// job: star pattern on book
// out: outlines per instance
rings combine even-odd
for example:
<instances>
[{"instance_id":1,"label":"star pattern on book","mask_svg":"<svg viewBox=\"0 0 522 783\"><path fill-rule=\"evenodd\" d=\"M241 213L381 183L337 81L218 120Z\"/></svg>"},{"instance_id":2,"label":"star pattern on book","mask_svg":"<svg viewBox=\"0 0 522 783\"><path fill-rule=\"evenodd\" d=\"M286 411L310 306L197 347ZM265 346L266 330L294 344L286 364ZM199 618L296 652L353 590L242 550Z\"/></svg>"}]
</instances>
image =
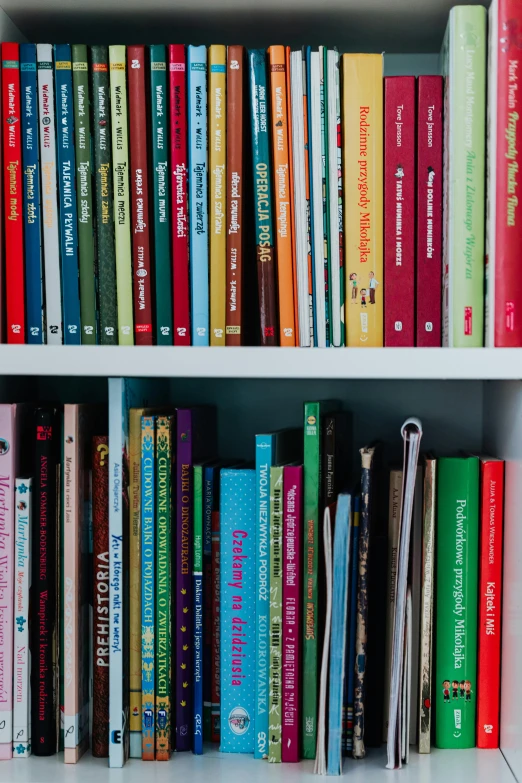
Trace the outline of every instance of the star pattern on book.
<instances>
[{"instance_id":1,"label":"star pattern on book","mask_svg":"<svg viewBox=\"0 0 522 783\"><path fill-rule=\"evenodd\" d=\"M181 669L186 669L186 663L181 663L180 666Z\"/></svg>"},{"instance_id":2,"label":"star pattern on book","mask_svg":"<svg viewBox=\"0 0 522 783\"><path fill-rule=\"evenodd\" d=\"M181 632L186 632L187 629L186 626L181 626L180 628Z\"/></svg>"},{"instance_id":3,"label":"star pattern on book","mask_svg":"<svg viewBox=\"0 0 522 783\"><path fill-rule=\"evenodd\" d=\"M180 591L182 595L185 595L187 591L186 588L181 588L181 590Z\"/></svg>"},{"instance_id":4,"label":"star pattern on book","mask_svg":"<svg viewBox=\"0 0 522 783\"><path fill-rule=\"evenodd\" d=\"M183 649L184 651L188 650L188 645L186 644L183 645Z\"/></svg>"},{"instance_id":5,"label":"star pattern on book","mask_svg":"<svg viewBox=\"0 0 522 783\"><path fill-rule=\"evenodd\" d=\"M183 607L183 613L186 613L184 614L188 613L188 607Z\"/></svg>"}]
</instances>

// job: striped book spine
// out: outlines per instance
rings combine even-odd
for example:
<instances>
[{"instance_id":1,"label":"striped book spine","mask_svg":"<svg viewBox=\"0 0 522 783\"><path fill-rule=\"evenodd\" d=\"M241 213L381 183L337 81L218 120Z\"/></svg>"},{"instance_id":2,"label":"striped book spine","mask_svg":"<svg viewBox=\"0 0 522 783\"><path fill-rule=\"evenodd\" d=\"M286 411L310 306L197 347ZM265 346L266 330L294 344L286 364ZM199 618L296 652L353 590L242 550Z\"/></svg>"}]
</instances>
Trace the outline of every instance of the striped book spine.
<instances>
[{"instance_id":1,"label":"striped book spine","mask_svg":"<svg viewBox=\"0 0 522 783\"><path fill-rule=\"evenodd\" d=\"M210 179L209 188L210 256L210 342L213 346L225 345L226 277L226 136L226 47L222 45L211 45L209 49L208 57L209 61L209 162Z\"/></svg>"},{"instance_id":2,"label":"striped book spine","mask_svg":"<svg viewBox=\"0 0 522 783\"><path fill-rule=\"evenodd\" d=\"M193 595L193 639L194 647L193 670L194 683L193 688L193 752L197 755L203 754L203 596L203 469L202 465L195 465L194 470L194 513L192 585Z\"/></svg>"},{"instance_id":3,"label":"striped book spine","mask_svg":"<svg viewBox=\"0 0 522 783\"><path fill-rule=\"evenodd\" d=\"M281 749L282 717L281 709L282 691L282 634L283 562L283 466L273 466L270 470L270 605L270 619L269 642L270 651L269 676L269 744L268 761L272 763L281 762Z\"/></svg>"},{"instance_id":4,"label":"striped book spine","mask_svg":"<svg viewBox=\"0 0 522 783\"><path fill-rule=\"evenodd\" d=\"M30 681L29 619L29 596L31 581L31 548L32 498L32 478L17 478L15 482L15 579L16 589L14 599L15 622L14 631L14 691L13 714L13 758L24 758L31 755Z\"/></svg>"},{"instance_id":5,"label":"striped book spine","mask_svg":"<svg viewBox=\"0 0 522 783\"><path fill-rule=\"evenodd\" d=\"M142 416L141 461L141 557L142 579L141 597L142 609L142 760L153 760L155 756L155 733L154 728L155 700L155 536L155 416Z\"/></svg>"},{"instance_id":6,"label":"striped book spine","mask_svg":"<svg viewBox=\"0 0 522 783\"><path fill-rule=\"evenodd\" d=\"M155 672L156 678L155 701L156 761L168 761L170 757L171 741L171 565L171 529L172 509L171 496L172 478L172 434L173 416L158 416L156 436L156 480L157 496L156 519L156 649Z\"/></svg>"}]
</instances>

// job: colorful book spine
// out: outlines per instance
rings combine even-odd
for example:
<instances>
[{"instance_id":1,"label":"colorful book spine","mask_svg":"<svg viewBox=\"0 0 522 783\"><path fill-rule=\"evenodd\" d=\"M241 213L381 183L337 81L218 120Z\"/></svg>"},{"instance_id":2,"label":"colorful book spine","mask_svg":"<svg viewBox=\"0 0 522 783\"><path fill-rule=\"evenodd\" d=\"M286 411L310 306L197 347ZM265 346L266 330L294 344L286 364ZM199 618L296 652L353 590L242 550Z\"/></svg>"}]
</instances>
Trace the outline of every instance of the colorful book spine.
<instances>
[{"instance_id":1,"label":"colorful book spine","mask_svg":"<svg viewBox=\"0 0 522 783\"><path fill-rule=\"evenodd\" d=\"M282 657L283 569L283 466L273 466L270 470L270 560L269 583L270 598L269 621L269 647L270 651L269 662L269 738L268 761L272 763L281 762L282 712L281 708L282 694Z\"/></svg>"},{"instance_id":2,"label":"colorful book spine","mask_svg":"<svg viewBox=\"0 0 522 783\"><path fill-rule=\"evenodd\" d=\"M156 491L157 495L156 516L156 626L155 633L156 649L155 672L156 760L161 761L168 761L170 757L171 737L171 560L171 474L172 432L173 416L158 416L156 428Z\"/></svg>"},{"instance_id":3,"label":"colorful book spine","mask_svg":"<svg viewBox=\"0 0 522 783\"><path fill-rule=\"evenodd\" d=\"M331 303L330 316L330 341L336 347L344 345L344 271L342 181L341 108L339 54L336 49L329 49L327 53L326 68L326 102L328 142L328 173L329 219L328 234L331 272L330 279L330 299Z\"/></svg>"},{"instance_id":4,"label":"colorful book spine","mask_svg":"<svg viewBox=\"0 0 522 783\"><path fill-rule=\"evenodd\" d=\"M441 54L441 72L445 79L444 101L445 143L444 147L443 278L443 344L452 347L479 347L483 346L484 308L484 249L485 192L486 48L486 9L482 6L457 6L451 9Z\"/></svg>"},{"instance_id":5,"label":"colorful book spine","mask_svg":"<svg viewBox=\"0 0 522 783\"><path fill-rule=\"evenodd\" d=\"M129 157L127 129L128 125L125 46L109 46L111 110L112 128L112 158L114 189L114 218L118 327L118 341L120 345L134 345L133 328L132 279L131 222L129 187Z\"/></svg>"},{"instance_id":6,"label":"colorful book spine","mask_svg":"<svg viewBox=\"0 0 522 783\"><path fill-rule=\"evenodd\" d=\"M15 669L13 663L14 609L15 541L16 534L14 501L15 493L15 480L17 469L17 425L16 406L5 404L0 406L0 438L4 446L0 459L1 542L0 547L0 659L2 663L0 670L0 759L12 759L13 715L13 673Z\"/></svg>"},{"instance_id":7,"label":"colorful book spine","mask_svg":"<svg viewBox=\"0 0 522 783\"><path fill-rule=\"evenodd\" d=\"M221 722L220 752L252 753L254 749L254 722L255 696L251 684L255 675L255 523L255 471L248 469L234 470L225 468L221 472L221 504L220 508L221 564L221 714L226 719ZM241 569L236 567L240 557Z\"/></svg>"},{"instance_id":8,"label":"colorful book spine","mask_svg":"<svg viewBox=\"0 0 522 783\"><path fill-rule=\"evenodd\" d=\"M29 600L31 581L31 548L32 510L32 478L16 478L15 483L15 574L14 578L16 587L14 597L15 624L14 629L13 718L12 741L14 758L24 758L31 755L31 716L30 693Z\"/></svg>"},{"instance_id":9,"label":"colorful book spine","mask_svg":"<svg viewBox=\"0 0 522 783\"><path fill-rule=\"evenodd\" d=\"M57 144L57 162L59 197L59 214L62 290L64 330L64 344L81 345L81 328L77 220L76 187L75 181L76 163L74 145L74 124L71 49L69 44L56 44L54 48L55 113Z\"/></svg>"},{"instance_id":10,"label":"colorful book spine","mask_svg":"<svg viewBox=\"0 0 522 783\"><path fill-rule=\"evenodd\" d=\"M502 564L503 536L504 466L503 461L484 458L481 462L481 498L479 596L478 624L477 721L477 748L499 748L501 653Z\"/></svg>"},{"instance_id":11,"label":"colorful book spine","mask_svg":"<svg viewBox=\"0 0 522 783\"><path fill-rule=\"evenodd\" d=\"M208 82L209 170L210 278L210 345L225 345L226 295L226 191L227 184L226 159L227 148L226 75L226 47L222 45L210 45L208 53L209 73Z\"/></svg>"},{"instance_id":12,"label":"colorful book spine","mask_svg":"<svg viewBox=\"0 0 522 783\"><path fill-rule=\"evenodd\" d=\"M115 249L114 238L114 224L113 185L111 154L111 120L108 51L107 46L91 46L93 111L93 142L95 177L96 221L96 241L98 265L98 278L100 339L101 345L116 345L118 341Z\"/></svg>"},{"instance_id":13,"label":"colorful book spine","mask_svg":"<svg viewBox=\"0 0 522 783\"><path fill-rule=\"evenodd\" d=\"M326 347L326 327L325 274L324 270L325 252L323 230L323 193L322 170L321 127L321 104L322 92L320 62L320 56L318 51L312 51L311 47L307 47L306 53L307 73L306 71L308 99L307 103L308 117L310 205L311 215L312 285L314 305L313 311L315 343L316 347Z\"/></svg>"},{"instance_id":14,"label":"colorful book spine","mask_svg":"<svg viewBox=\"0 0 522 783\"><path fill-rule=\"evenodd\" d=\"M209 238L208 193L207 136L207 52L205 46L189 46L187 59L188 73L187 81L188 109L189 192L190 232L190 277L192 345L209 345Z\"/></svg>"},{"instance_id":15,"label":"colorful book spine","mask_svg":"<svg viewBox=\"0 0 522 783\"><path fill-rule=\"evenodd\" d=\"M302 520L303 470L302 466L285 466L283 474L283 599L282 664L282 762L298 762L300 758L300 732L299 719L301 692L300 694L301 626L301 608Z\"/></svg>"},{"instance_id":16,"label":"colorful book spine","mask_svg":"<svg viewBox=\"0 0 522 783\"><path fill-rule=\"evenodd\" d=\"M167 66L166 46L157 44L150 46L151 110L151 138L153 181L153 190L152 207L154 222L154 249L155 281L156 341L158 345L172 345L173 315L170 227L171 214L169 184L169 164Z\"/></svg>"},{"instance_id":17,"label":"colorful book spine","mask_svg":"<svg viewBox=\"0 0 522 783\"><path fill-rule=\"evenodd\" d=\"M142 416L141 455L141 572L142 652L142 760L155 761L155 692L156 680L155 661L156 626L155 619L155 573L156 536L155 443L155 416Z\"/></svg>"},{"instance_id":18,"label":"colorful book spine","mask_svg":"<svg viewBox=\"0 0 522 783\"><path fill-rule=\"evenodd\" d=\"M136 345L153 345L152 309L152 291L149 232L149 198L147 132L147 115L145 78L145 50L143 45L127 46L129 123L130 171L130 186L132 229L132 273L134 302L134 339Z\"/></svg>"},{"instance_id":19,"label":"colorful book spine","mask_svg":"<svg viewBox=\"0 0 522 783\"><path fill-rule=\"evenodd\" d=\"M94 436L93 441L93 472L92 476L93 508L93 622L92 659L93 679L91 749L93 757L108 758L109 751L109 613L109 449L107 436Z\"/></svg>"},{"instance_id":20,"label":"colorful book spine","mask_svg":"<svg viewBox=\"0 0 522 783\"><path fill-rule=\"evenodd\" d=\"M254 186L256 253L257 261L260 319L260 341L262 345L271 346L277 345L277 322L274 245L272 217L272 197L268 92L265 49L256 49L248 51L249 67L250 95L252 133L252 153Z\"/></svg>"},{"instance_id":21,"label":"colorful book spine","mask_svg":"<svg viewBox=\"0 0 522 783\"><path fill-rule=\"evenodd\" d=\"M211 466L207 466L203 468L202 488L203 563L204 604L203 655L203 736L205 741L210 741L211 736L212 704L211 697L212 667L212 603L213 599L212 590L212 512L215 490L215 486L218 486L219 470Z\"/></svg>"},{"instance_id":22,"label":"colorful book spine","mask_svg":"<svg viewBox=\"0 0 522 783\"><path fill-rule=\"evenodd\" d=\"M432 719L431 706L432 702L433 640L434 623L433 608L434 587L436 492L436 460L428 458L425 465L423 501L422 570L421 616L420 639L421 644L420 653L420 688L418 728L419 740L419 753L429 753L431 749L431 727Z\"/></svg>"},{"instance_id":23,"label":"colorful book spine","mask_svg":"<svg viewBox=\"0 0 522 783\"><path fill-rule=\"evenodd\" d=\"M129 505L130 509L129 522L129 685L130 731L130 758L142 758L142 629L141 596L142 578L141 565L141 463L142 416L150 412L143 408L132 408L129 412L129 482L130 488Z\"/></svg>"},{"instance_id":24,"label":"colorful book spine","mask_svg":"<svg viewBox=\"0 0 522 783\"><path fill-rule=\"evenodd\" d=\"M331 252L329 236L330 205L328 197L329 187L328 152L328 117L326 109L326 104L328 99L326 78L327 64L327 48L320 45L319 50L320 96L320 118L321 140L321 176L322 184L321 193L322 197L323 245L324 284L325 300L325 322L326 346L329 347L331 343Z\"/></svg>"},{"instance_id":25,"label":"colorful book spine","mask_svg":"<svg viewBox=\"0 0 522 783\"><path fill-rule=\"evenodd\" d=\"M287 100L287 111L288 133L289 184L290 200L289 198L290 216L290 226L292 238L291 244L292 258L293 291L294 311L294 330L296 346L300 347L299 322L298 287L297 268L296 241L296 221L294 207L294 166L292 110L292 92L291 69L291 47L285 46L285 66L286 76L285 81Z\"/></svg>"},{"instance_id":26,"label":"colorful book spine","mask_svg":"<svg viewBox=\"0 0 522 783\"><path fill-rule=\"evenodd\" d=\"M436 650L435 727L436 745L440 748L475 748L476 736L477 657L478 548L479 544L479 460L474 457L464 458L442 458L438 460L437 503L437 610L439 618L448 612L447 622L437 622ZM448 557L441 557L440 553L446 553Z\"/></svg>"},{"instance_id":27,"label":"colorful book spine","mask_svg":"<svg viewBox=\"0 0 522 783\"><path fill-rule=\"evenodd\" d=\"M284 46L271 46L268 50L270 72L271 124L274 176L274 209L276 229L276 244L279 300L279 341L281 346L295 346L294 299L292 248L292 229L291 224L288 122L286 79L286 55Z\"/></svg>"},{"instance_id":28,"label":"colorful book spine","mask_svg":"<svg viewBox=\"0 0 522 783\"><path fill-rule=\"evenodd\" d=\"M355 692L355 660L356 638L357 608L357 589L359 562L360 501L357 495L353 500L353 518L352 529L350 577L350 594L348 634L348 643L346 659L347 668L346 675L346 726L344 748L345 754L350 755L353 749L354 710Z\"/></svg>"},{"instance_id":29,"label":"colorful book spine","mask_svg":"<svg viewBox=\"0 0 522 783\"><path fill-rule=\"evenodd\" d=\"M346 292L345 298L347 346L379 347L383 345L383 203L382 193L383 171L383 57L379 54L343 54L343 150Z\"/></svg>"},{"instance_id":30,"label":"colorful book spine","mask_svg":"<svg viewBox=\"0 0 522 783\"><path fill-rule=\"evenodd\" d=\"M219 742L221 737L221 602L221 561L220 538L220 514L219 509L212 511L212 629L211 687L211 742Z\"/></svg>"},{"instance_id":31,"label":"colorful book spine","mask_svg":"<svg viewBox=\"0 0 522 783\"><path fill-rule=\"evenodd\" d=\"M191 345L190 323L189 240L188 196L187 105L186 54L184 44L169 45L170 124L171 192L172 223L173 293L173 336L175 345Z\"/></svg>"},{"instance_id":32,"label":"colorful book spine","mask_svg":"<svg viewBox=\"0 0 522 783\"><path fill-rule=\"evenodd\" d=\"M417 80L417 221L416 300L416 346L421 347L439 347L442 342L442 198L443 172L442 168L443 152L443 81L441 76L419 76Z\"/></svg>"},{"instance_id":33,"label":"colorful book spine","mask_svg":"<svg viewBox=\"0 0 522 783\"><path fill-rule=\"evenodd\" d=\"M73 44L71 48L72 52L72 73L74 108L74 121L76 168L76 188L78 223L78 245L80 288L81 340L82 344L94 345L97 341L96 306L96 272L93 221L93 195L92 191L93 177L91 152L92 146L90 123L89 72L87 47L82 44Z\"/></svg>"},{"instance_id":34,"label":"colorful book spine","mask_svg":"<svg viewBox=\"0 0 522 783\"><path fill-rule=\"evenodd\" d=\"M38 128L38 96L36 66L36 46L32 44L20 44L20 78L22 101L22 142L24 233L25 265L25 285L27 340L28 344L40 344L45 343L42 276L41 221L40 211L41 207Z\"/></svg>"},{"instance_id":35,"label":"colorful book spine","mask_svg":"<svg viewBox=\"0 0 522 783\"><path fill-rule=\"evenodd\" d=\"M415 95L416 81L414 76L385 77L384 84L384 267L385 271L384 294L384 341L386 347L409 347L414 345L415 333L415 190L416 104Z\"/></svg>"},{"instance_id":36,"label":"colorful book spine","mask_svg":"<svg viewBox=\"0 0 522 783\"><path fill-rule=\"evenodd\" d=\"M243 170L244 152L244 87L245 83L244 48L238 45L228 46L227 57L227 161L226 165L227 177L227 214L226 223L228 230L226 236L226 335L225 340L227 346L240 346L242 342L242 297L243 275L243 226L244 176Z\"/></svg>"},{"instance_id":37,"label":"colorful book spine","mask_svg":"<svg viewBox=\"0 0 522 783\"><path fill-rule=\"evenodd\" d=\"M254 754L255 758L268 758L268 723L269 638L269 618L270 602L269 598L270 538L269 516L270 510L270 470L273 463L275 446L273 433L264 435L256 435L255 451L256 471L256 648L258 652L256 659L255 702L254 722L255 726L255 743Z\"/></svg>"},{"instance_id":38,"label":"colorful book spine","mask_svg":"<svg viewBox=\"0 0 522 783\"><path fill-rule=\"evenodd\" d=\"M18 344L25 344L24 248L23 243L24 222L23 218L22 149L20 76L19 47L18 43L2 43L2 95L3 117L4 215L4 229L7 319L7 343Z\"/></svg>"},{"instance_id":39,"label":"colorful book spine","mask_svg":"<svg viewBox=\"0 0 522 783\"><path fill-rule=\"evenodd\" d=\"M203 754L203 704L204 682L203 659L203 550L204 545L203 516L203 469L202 465L195 465L194 470L194 514L192 582L193 598L193 640L194 648L193 671L194 680L193 693L193 752L197 755Z\"/></svg>"}]
</instances>

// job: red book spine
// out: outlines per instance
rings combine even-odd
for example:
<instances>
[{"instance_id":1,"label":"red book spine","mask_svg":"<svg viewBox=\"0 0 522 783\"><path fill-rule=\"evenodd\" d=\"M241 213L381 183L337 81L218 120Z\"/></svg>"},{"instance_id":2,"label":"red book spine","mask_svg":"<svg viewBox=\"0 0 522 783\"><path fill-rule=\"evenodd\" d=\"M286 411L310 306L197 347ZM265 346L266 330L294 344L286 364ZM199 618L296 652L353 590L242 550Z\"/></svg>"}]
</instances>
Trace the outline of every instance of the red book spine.
<instances>
[{"instance_id":1,"label":"red book spine","mask_svg":"<svg viewBox=\"0 0 522 783\"><path fill-rule=\"evenodd\" d=\"M92 477L93 531L93 613L93 713L92 736L92 755L101 758L108 757L109 753L109 520L108 473L109 453L107 436L95 436L93 440L93 473Z\"/></svg>"},{"instance_id":2,"label":"red book spine","mask_svg":"<svg viewBox=\"0 0 522 783\"><path fill-rule=\"evenodd\" d=\"M170 103L170 126L172 202L173 298L174 345L190 345L190 312L188 190L187 110L186 75L186 55L184 45L169 45Z\"/></svg>"},{"instance_id":3,"label":"red book spine","mask_svg":"<svg viewBox=\"0 0 522 783\"><path fill-rule=\"evenodd\" d=\"M414 299L415 207L415 78L407 76L385 78L385 106L384 217L384 318L385 346L405 347L414 346L414 321L415 303Z\"/></svg>"},{"instance_id":4,"label":"red book spine","mask_svg":"<svg viewBox=\"0 0 522 783\"><path fill-rule=\"evenodd\" d=\"M219 512L212 511L212 579L213 589L212 622L213 638L212 642L211 667L211 742L220 742L220 523Z\"/></svg>"},{"instance_id":5,"label":"red book spine","mask_svg":"<svg viewBox=\"0 0 522 783\"><path fill-rule=\"evenodd\" d=\"M283 538L284 545L283 562L283 685L282 697L283 705L282 715L283 719L282 730L282 762L299 762L300 740L299 736L300 716L299 704L300 700L299 685L300 680L301 634L301 549L303 470L302 466L286 466L283 473L283 495L284 499Z\"/></svg>"},{"instance_id":6,"label":"red book spine","mask_svg":"<svg viewBox=\"0 0 522 783\"><path fill-rule=\"evenodd\" d=\"M443 79L439 76L419 76L417 87L418 122L417 127L417 221L416 300L416 346L421 347L441 347L442 277L442 191L443 141Z\"/></svg>"},{"instance_id":7,"label":"red book spine","mask_svg":"<svg viewBox=\"0 0 522 783\"><path fill-rule=\"evenodd\" d=\"M504 483L504 461L484 459L481 464L481 512L480 545L479 603L477 692L477 748L499 748L501 618L502 594L503 505Z\"/></svg>"},{"instance_id":8,"label":"red book spine","mask_svg":"<svg viewBox=\"0 0 522 783\"><path fill-rule=\"evenodd\" d=\"M7 343L25 344L25 314L22 183L20 78L19 65L19 45L15 43L2 43L2 96L3 118L3 154L5 224L4 222L6 284L5 289L7 308Z\"/></svg>"},{"instance_id":9,"label":"red book spine","mask_svg":"<svg viewBox=\"0 0 522 783\"><path fill-rule=\"evenodd\" d=\"M131 168L130 175L132 223L133 287L134 298L135 340L137 345L153 345L152 308L148 190L147 129L145 78L145 53L144 46L127 46L127 62L129 110L130 162Z\"/></svg>"}]
</instances>

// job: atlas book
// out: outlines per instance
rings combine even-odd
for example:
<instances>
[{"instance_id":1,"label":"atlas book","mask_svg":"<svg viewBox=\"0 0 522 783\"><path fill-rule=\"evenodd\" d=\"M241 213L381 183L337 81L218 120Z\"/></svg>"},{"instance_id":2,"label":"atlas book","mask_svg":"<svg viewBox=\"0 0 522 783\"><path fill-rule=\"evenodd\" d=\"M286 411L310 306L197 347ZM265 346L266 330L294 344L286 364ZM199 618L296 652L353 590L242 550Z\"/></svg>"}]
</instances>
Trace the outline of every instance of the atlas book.
<instances>
[{"instance_id":1,"label":"atlas book","mask_svg":"<svg viewBox=\"0 0 522 783\"><path fill-rule=\"evenodd\" d=\"M208 52L209 68L208 95L209 161L209 173L210 275L210 345L225 345L226 303L226 217L227 183L226 161L227 157L227 103L226 98L227 84L226 47L222 45L211 45Z\"/></svg>"},{"instance_id":2,"label":"atlas book","mask_svg":"<svg viewBox=\"0 0 522 783\"><path fill-rule=\"evenodd\" d=\"M141 421L141 591L142 637L141 659L142 663L142 703L141 707L142 725L142 761L155 761L155 695L156 679L155 672L156 654L155 590L156 560L156 492L155 488L156 470L156 420L154 416L143 415Z\"/></svg>"},{"instance_id":3,"label":"atlas book","mask_svg":"<svg viewBox=\"0 0 522 783\"><path fill-rule=\"evenodd\" d=\"M32 518L32 492L33 482L32 478L16 478L15 483L15 549L14 582L16 586L14 598L14 662L13 681L16 685L13 696L13 709L12 742L14 758L25 758L31 755L31 717L30 672L31 663L29 643L29 601L31 582L31 540Z\"/></svg>"}]
</instances>

